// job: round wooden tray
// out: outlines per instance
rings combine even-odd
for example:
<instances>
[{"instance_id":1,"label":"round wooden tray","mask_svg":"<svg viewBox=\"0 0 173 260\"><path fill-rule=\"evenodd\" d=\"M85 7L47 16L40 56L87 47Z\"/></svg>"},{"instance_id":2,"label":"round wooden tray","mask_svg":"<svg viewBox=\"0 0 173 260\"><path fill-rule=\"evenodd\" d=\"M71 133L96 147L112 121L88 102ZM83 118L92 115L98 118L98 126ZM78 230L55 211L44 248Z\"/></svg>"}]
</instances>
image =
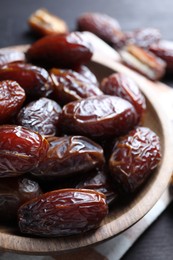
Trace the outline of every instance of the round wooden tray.
<instances>
[{"instance_id":1,"label":"round wooden tray","mask_svg":"<svg viewBox=\"0 0 173 260\"><path fill-rule=\"evenodd\" d=\"M135 223L143 217L153 206L160 198L168 184L173 170L173 164L172 160L173 150L172 126L169 114L171 107L171 102L172 90L168 87L160 83L154 83L149 81L114 61L106 61L100 57L98 58L93 57L93 62L89 65L98 78L102 78L110 74L114 71L120 71L129 75L138 82L146 98L147 104L147 111L145 116L144 125L149 127L159 135L161 141L162 153L162 160L159 166L141 189L128 203L117 204L112 207L108 216L104 220L101 225L97 230L91 231L81 235L48 239L49 238L42 238L28 237L16 233L16 231L9 227L5 226L0 226L0 249L25 254L56 254L83 247L96 244L102 242L115 236ZM13 47L22 51L26 50L27 46Z\"/></svg>"}]
</instances>

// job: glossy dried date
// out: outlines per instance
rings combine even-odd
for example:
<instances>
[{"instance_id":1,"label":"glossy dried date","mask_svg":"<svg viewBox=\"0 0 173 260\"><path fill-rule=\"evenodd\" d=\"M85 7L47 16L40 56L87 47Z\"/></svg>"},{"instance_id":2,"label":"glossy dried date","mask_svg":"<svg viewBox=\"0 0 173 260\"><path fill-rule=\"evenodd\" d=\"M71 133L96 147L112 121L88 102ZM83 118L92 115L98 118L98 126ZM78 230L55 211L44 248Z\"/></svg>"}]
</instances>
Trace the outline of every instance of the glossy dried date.
<instances>
[{"instance_id":1,"label":"glossy dried date","mask_svg":"<svg viewBox=\"0 0 173 260\"><path fill-rule=\"evenodd\" d=\"M125 100L119 97L104 95L100 96L92 97L69 103L63 107L62 112L60 116L60 122L64 131L70 133L89 136L94 138L99 137L105 137L118 136L128 132L131 129L139 122L139 118L132 104Z\"/></svg>"},{"instance_id":2,"label":"glossy dried date","mask_svg":"<svg viewBox=\"0 0 173 260\"><path fill-rule=\"evenodd\" d=\"M113 177L122 187L126 192L133 192L139 188L140 186L158 165L160 161L161 157L161 153L160 142L159 137L152 131L148 128L144 127L139 127L133 130L127 135L123 137L120 137L115 146L112 154L109 161L109 167Z\"/></svg>"},{"instance_id":3,"label":"glossy dried date","mask_svg":"<svg viewBox=\"0 0 173 260\"><path fill-rule=\"evenodd\" d=\"M146 104L145 99L138 86L135 81L134 81L129 77L121 73L116 73L112 74L108 77L103 79L100 86L101 89L105 94L118 96L127 100L131 103L132 103L140 117L141 118L143 114L146 109Z\"/></svg>"},{"instance_id":4,"label":"glossy dried date","mask_svg":"<svg viewBox=\"0 0 173 260\"><path fill-rule=\"evenodd\" d=\"M0 124L2 124L9 121L12 117L18 113L22 105L25 100L25 91L20 86L17 82L9 80L5 80L7 81L1 81L0 84Z\"/></svg>"},{"instance_id":5,"label":"glossy dried date","mask_svg":"<svg viewBox=\"0 0 173 260\"><path fill-rule=\"evenodd\" d=\"M88 12L83 14L78 18L77 23L79 30L84 31L90 31L110 44L112 44L117 47L122 47L122 45L124 45L125 40L125 36L123 32L121 31L120 26L117 20L105 14Z\"/></svg>"},{"instance_id":6,"label":"glossy dried date","mask_svg":"<svg viewBox=\"0 0 173 260\"><path fill-rule=\"evenodd\" d=\"M20 126L10 125L2 125L0 128L0 177L11 177L15 176L20 175L29 171L38 165L41 160L46 156L49 145L46 139L39 134L33 131Z\"/></svg>"},{"instance_id":7,"label":"glossy dried date","mask_svg":"<svg viewBox=\"0 0 173 260\"><path fill-rule=\"evenodd\" d=\"M52 35L44 37L33 44L31 46L26 53L27 59L33 63L41 64L43 66L52 68L53 67L63 67L72 68L80 65L90 61L93 52L91 44L85 40L80 32L73 32L66 35Z\"/></svg>"},{"instance_id":8,"label":"glossy dried date","mask_svg":"<svg viewBox=\"0 0 173 260\"><path fill-rule=\"evenodd\" d=\"M104 160L103 149L97 144L91 140L85 137L79 136L66 136L64 137L54 138L49 142L50 146L46 158L31 172L35 175L42 177L67 178L71 179L76 176L80 176L80 175L89 171L97 167L99 168L103 166Z\"/></svg>"},{"instance_id":9,"label":"glossy dried date","mask_svg":"<svg viewBox=\"0 0 173 260\"><path fill-rule=\"evenodd\" d=\"M62 69L53 68L52 70L51 68L50 75L52 80L54 84L54 90L56 97L55 97L58 102L63 105L73 101L92 96L102 95L103 93L99 88L88 79L77 72L72 70Z\"/></svg>"},{"instance_id":10,"label":"glossy dried date","mask_svg":"<svg viewBox=\"0 0 173 260\"><path fill-rule=\"evenodd\" d=\"M76 186L76 188L84 189L88 189L95 190L95 191L103 193L106 197L106 201L108 205L112 204L115 200L117 200L119 196L118 191L118 189L113 188L113 186L111 182L111 178L110 177L105 169L101 169L103 170L96 170L90 173L89 176L84 176L81 180Z\"/></svg>"},{"instance_id":11,"label":"glossy dried date","mask_svg":"<svg viewBox=\"0 0 173 260\"><path fill-rule=\"evenodd\" d=\"M57 135L59 131L58 132L59 115L61 111L61 107L54 101L50 99L46 98L41 98L36 101L34 101L30 103L26 106L21 109L17 117L17 122L18 124L33 130L45 136L52 136Z\"/></svg>"},{"instance_id":12,"label":"glossy dried date","mask_svg":"<svg viewBox=\"0 0 173 260\"><path fill-rule=\"evenodd\" d=\"M88 67L84 65L80 65L82 66L79 66L73 69L82 75L86 78L93 84L97 86L99 86L99 85L98 81L96 77Z\"/></svg>"},{"instance_id":13,"label":"glossy dried date","mask_svg":"<svg viewBox=\"0 0 173 260\"><path fill-rule=\"evenodd\" d=\"M19 226L22 233L30 234L39 236L48 237L64 236L82 233L98 227L103 219L108 213L108 209L107 205L105 201L105 196L101 193L94 191L90 190L74 189L63 189L46 193L38 198L32 200L26 203L20 207L18 212Z\"/></svg>"},{"instance_id":14,"label":"glossy dried date","mask_svg":"<svg viewBox=\"0 0 173 260\"><path fill-rule=\"evenodd\" d=\"M48 73L45 69L29 64L18 62L15 63L10 63L0 67L0 80L14 80L18 82L21 87L25 90L27 98L28 97L34 99L44 96L48 97L52 94L53 90L51 81Z\"/></svg>"},{"instance_id":15,"label":"glossy dried date","mask_svg":"<svg viewBox=\"0 0 173 260\"><path fill-rule=\"evenodd\" d=\"M62 34L68 33L68 27L65 21L47 11L47 10L43 8L34 12L29 18L28 23L31 29L36 33L42 36L53 34L57 33Z\"/></svg>"},{"instance_id":16,"label":"glossy dried date","mask_svg":"<svg viewBox=\"0 0 173 260\"><path fill-rule=\"evenodd\" d=\"M5 178L1 179L0 184L0 221L4 223L11 223L11 221L15 221L16 223L17 217L17 212L19 207L24 203L42 194L42 192L37 182L25 177L21 178L22 177L18 178L16 177L14 178Z\"/></svg>"}]
</instances>

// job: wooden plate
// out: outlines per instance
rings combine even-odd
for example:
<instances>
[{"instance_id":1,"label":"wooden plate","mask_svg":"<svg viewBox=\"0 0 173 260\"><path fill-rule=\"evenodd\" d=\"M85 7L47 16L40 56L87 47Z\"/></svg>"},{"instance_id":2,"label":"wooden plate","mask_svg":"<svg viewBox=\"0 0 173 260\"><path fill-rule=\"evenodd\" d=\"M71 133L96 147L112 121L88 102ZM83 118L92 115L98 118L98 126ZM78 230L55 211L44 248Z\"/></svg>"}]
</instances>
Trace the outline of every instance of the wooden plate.
<instances>
[{"instance_id":1,"label":"wooden plate","mask_svg":"<svg viewBox=\"0 0 173 260\"><path fill-rule=\"evenodd\" d=\"M115 62L108 63L101 59L94 59L94 62L90 63L90 67L100 79L108 75L114 71L120 71L129 75L138 82L147 100L147 112L145 118L144 125L149 127L159 135L161 141L162 153L162 160L160 166L159 166L134 198L127 203L122 203L122 205L114 205L109 214L102 223L102 225L96 230L80 235L50 239L44 238L27 237L18 233L10 227L0 226L0 249L25 254L55 254L96 244L104 241L120 233L135 223L145 215L149 211L162 195L169 182L173 168L173 159L172 161L173 151L172 126L169 114L172 105L170 101L172 96L172 90L168 87L160 83L153 83L149 81L121 65ZM27 46L12 47L23 51L26 50ZM11 47L6 49L13 49Z\"/></svg>"}]
</instances>

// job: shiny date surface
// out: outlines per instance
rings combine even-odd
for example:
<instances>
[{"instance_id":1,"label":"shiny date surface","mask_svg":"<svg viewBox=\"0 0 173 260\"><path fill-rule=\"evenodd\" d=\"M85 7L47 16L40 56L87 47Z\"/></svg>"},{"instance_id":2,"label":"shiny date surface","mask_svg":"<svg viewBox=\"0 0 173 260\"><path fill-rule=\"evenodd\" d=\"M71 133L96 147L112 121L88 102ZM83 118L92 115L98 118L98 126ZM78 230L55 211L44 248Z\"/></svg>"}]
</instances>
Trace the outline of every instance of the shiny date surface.
<instances>
[{"instance_id":1,"label":"shiny date surface","mask_svg":"<svg viewBox=\"0 0 173 260\"><path fill-rule=\"evenodd\" d=\"M108 213L108 209L107 205L105 201L105 196L101 193L95 191L82 189L63 189L46 193L42 195L38 198L32 200L26 203L20 207L18 212L19 226L22 233L30 234L39 236L48 237L64 236L82 233L98 227L103 219Z\"/></svg>"}]
</instances>

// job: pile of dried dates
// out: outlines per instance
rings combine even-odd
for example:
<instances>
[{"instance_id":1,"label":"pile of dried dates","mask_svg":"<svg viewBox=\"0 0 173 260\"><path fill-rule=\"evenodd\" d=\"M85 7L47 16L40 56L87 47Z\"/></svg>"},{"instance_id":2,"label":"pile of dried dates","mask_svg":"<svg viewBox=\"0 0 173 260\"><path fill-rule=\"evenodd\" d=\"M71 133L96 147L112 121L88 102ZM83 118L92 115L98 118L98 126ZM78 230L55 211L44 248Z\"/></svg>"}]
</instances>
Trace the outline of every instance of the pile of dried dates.
<instances>
[{"instance_id":1,"label":"pile of dried dates","mask_svg":"<svg viewBox=\"0 0 173 260\"><path fill-rule=\"evenodd\" d=\"M90 60L93 53L91 44L84 39L81 32L69 32L66 23L45 10L39 10L30 17L29 23L32 29L43 36L29 47L25 54L19 51L6 51L0 53L0 199L0 223L16 223L21 233L47 237L63 236L82 233L89 230L97 228L108 213L109 206L122 197L138 191L147 178L159 164L161 157L161 151L159 137L150 129L142 125L146 107L145 98L134 81L123 74L115 73L99 81L86 65ZM91 29L106 41L121 48L125 45L126 41L147 48L151 42L155 44L160 40L159 35L156 31L152 32L153 37L141 39L145 32L134 32L125 37L116 21L103 15L86 14L77 19L80 29Z\"/></svg>"}]
</instances>

